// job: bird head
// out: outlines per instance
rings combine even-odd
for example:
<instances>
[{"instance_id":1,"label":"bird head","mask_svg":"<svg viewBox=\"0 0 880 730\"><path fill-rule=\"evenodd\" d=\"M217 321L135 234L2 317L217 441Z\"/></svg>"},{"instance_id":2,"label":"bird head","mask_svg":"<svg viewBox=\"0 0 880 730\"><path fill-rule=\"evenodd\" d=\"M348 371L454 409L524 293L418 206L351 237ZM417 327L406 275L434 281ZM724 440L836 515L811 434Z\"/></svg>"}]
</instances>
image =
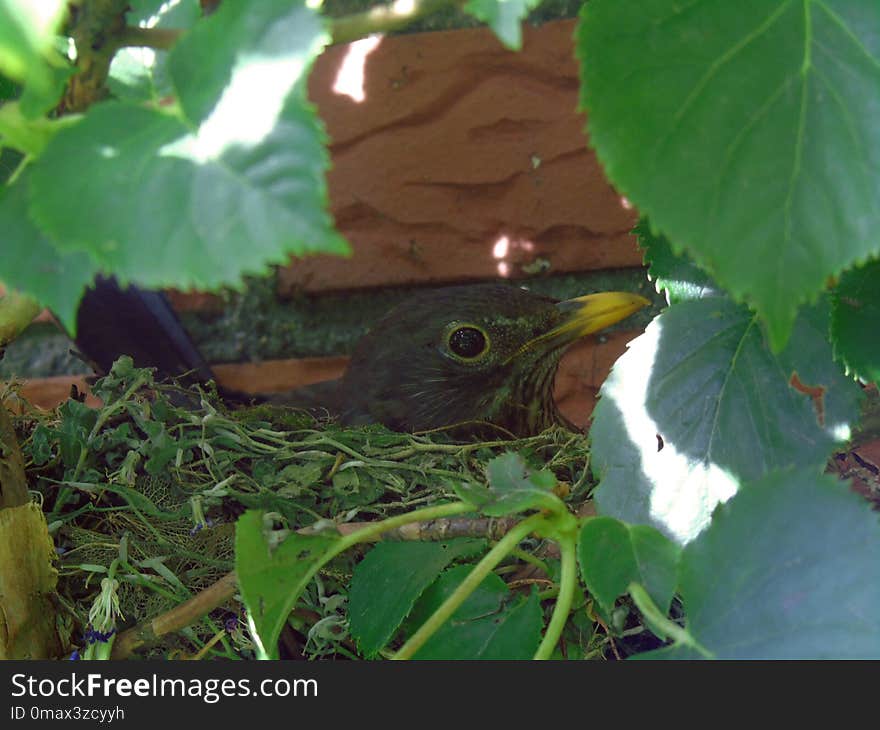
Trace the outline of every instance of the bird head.
<instances>
[{"instance_id":1,"label":"bird head","mask_svg":"<svg viewBox=\"0 0 880 730\"><path fill-rule=\"evenodd\" d=\"M420 293L387 313L356 346L342 383L342 421L351 424L379 422L398 430L414 431L489 422L518 435L532 434L561 421L553 400L553 381L562 352L575 340L613 324L650 303L641 296L619 292L593 294L561 302L506 284L488 284L444 288Z\"/></svg>"}]
</instances>

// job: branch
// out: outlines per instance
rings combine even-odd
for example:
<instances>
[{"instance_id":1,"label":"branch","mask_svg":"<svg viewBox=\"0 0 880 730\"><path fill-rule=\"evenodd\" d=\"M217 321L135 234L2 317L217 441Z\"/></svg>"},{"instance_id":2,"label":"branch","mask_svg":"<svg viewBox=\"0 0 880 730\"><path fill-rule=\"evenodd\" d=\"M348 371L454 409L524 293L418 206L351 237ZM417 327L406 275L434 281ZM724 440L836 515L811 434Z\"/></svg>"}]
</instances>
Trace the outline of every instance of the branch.
<instances>
[{"instance_id":1,"label":"branch","mask_svg":"<svg viewBox=\"0 0 880 730\"><path fill-rule=\"evenodd\" d=\"M237 579L234 572L230 572L218 581L180 605L157 617L123 632L118 636L112 648L111 659L125 659L138 649L153 644L166 635L180 630L197 621L232 598L237 590Z\"/></svg>"},{"instance_id":2,"label":"branch","mask_svg":"<svg viewBox=\"0 0 880 730\"><path fill-rule=\"evenodd\" d=\"M93 0L79 4L70 3L70 18L66 33L74 40L77 51L77 71L70 79L59 109L60 113L82 112L93 103L102 99L108 94L106 83L111 62L117 49L114 39L123 30L129 0Z\"/></svg>"},{"instance_id":3,"label":"branch","mask_svg":"<svg viewBox=\"0 0 880 730\"><path fill-rule=\"evenodd\" d=\"M457 7L463 4L463 0L396 0L392 4L379 6L366 11L328 20L332 44L348 43L375 33L385 33L400 29L421 18L448 7ZM117 34L113 41L116 48L129 47L147 47L159 50L168 50L176 43L184 31L177 29L126 27Z\"/></svg>"},{"instance_id":4,"label":"branch","mask_svg":"<svg viewBox=\"0 0 880 730\"><path fill-rule=\"evenodd\" d=\"M520 521L517 517L489 518L448 517L421 522L410 523L397 528L389 529L369 541L441 541L461 537L486 538L490 540L499 540L511 530ZM342 523L336 527L340 535L350 535L376 523L371 522ZM311 527L298 530L299 534L316 534Z\"/></svg>"},{"instance_id":5,"label":"branch","mask_svg":"<svg viewBox=\"0 0 880 730\"><path fill-rule=\"evenodd\" d=\"M490 550L477 564L466 577L416 632L411 635L405 643L391 658L398 660L411 659L442 624L446 622L482 582L486 577L517 545L523 539L533 531L538 531L546 522L545 516L539 513L524 519Z\"/></svg>"},{"instance_id":6,"label":"branch","mask_svg":"<svg viewBox=\"0 0 880 730\"><path fill-rule=\"evenodd\" d=\"M159 50L169 50L183 34L182 29L148 28L126 26L117 36L114 40L117 48L130 47L147 47Z\"/></svg>"},{"instance_id":7,"label":"branch","mask_svg":"<svg viewBox=\"0 0 880 730\"><path fill-rule=\"evenodd\" d=\"M457 7L463 4L462 0L396 0L389 5L378 6L363 12L337 18L331 21L331 36L333 44L348 43L375 33L384 33L400 29L421 18L447 7Z\"/></svg>"}]
</instances>

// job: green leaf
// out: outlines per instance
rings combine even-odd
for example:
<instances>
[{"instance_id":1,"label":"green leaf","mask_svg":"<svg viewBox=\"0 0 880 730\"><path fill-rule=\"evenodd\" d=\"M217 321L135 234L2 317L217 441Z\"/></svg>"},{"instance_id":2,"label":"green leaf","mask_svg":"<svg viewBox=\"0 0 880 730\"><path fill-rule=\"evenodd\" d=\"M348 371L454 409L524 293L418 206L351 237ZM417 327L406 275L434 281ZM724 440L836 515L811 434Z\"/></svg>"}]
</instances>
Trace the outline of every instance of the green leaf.
<instances>
[{"instance_id":1,"label":"green leaf","mask_svg":"<svg viewBox=\"0 0 880 730\"><path fill-rule=\"evenodd\" d=\"M537 6L540 0L468 0L463 9L468 13L480 20L487 23L495 34L503 44L512 50L519 50L522 45L521 23L530 10Z\"/></svg>"},{"instance_id":2,"label":"green leaf","mask_svg":"<svg viewBox=\"0 0 880 730\"><path fill-rule=\"evenodd\" d=\"M212 138L201 142L209 144L252 144L255 135L272 130L292 90L304 98L304 84L308 69L329 39L323 27L321 16L301 1L281 0L262 0L258 3L224 3L211 15L200 22L172 49L169 61L171 76L186 117L196 125L211 119L203 131Z\"/></svg>"},{"instance_id":3,"label":"green leaf","mask_svg":"<svg viewBox=\"0 0 880 730\"><path fill-rule=\"evenodd\" d=\"M0 102L17 99L21 91L20 85L0 74Z\"/></svg>"},{"instance_id":4,"label":"green leaf","mask_svg":"<svg viewBox=\"0 0 880 730\"><path fill-rule=\"evenodd\" d=\"M61 420L56 432L58 438L60 454L65 467L72 469L76 467L79 461L81 453L88 443L88 437L97 420L98 411L72 399L68 399L59 407L58 412Z\"/></svg>"},{"instance_id":5,"label":"green leaf","mask_svg":"<svg viewBox=\"0 0 880 730\"><path fill-rule=\"evenodd\" d=\"M4 255L0 261L0 278L5 284L28 294L53 311L67 329L72 331L75 326L77 308L84 291L94 278L98 268L85 252L59 252L30 219L27 197L29 176L27 170L15 184L0 189L0 226L4 239Z\"/></svg>"},{"instance_id":6,"label":"green leaf","mask_svg":"<svg viewBox=\"0 0 880 730\"><path fill-rule=\"evenodd\" d=\"M578 558L582 575L589 591L595 597L606 614L610 614L618 597L626 593L630 583L635 582L643 584L654 602L663 613L668 612L676 585L676 571L680 548L652 527L627 525L609 517L597 517L586 522L581 529L578 540Z\"/></svg>"},{"instance_id":7,"label":"green leaf","mask_svg":"<svg viewBox=\"0 0 880 730\"><path fill-rule=\"evenodd\" d=\"M772 354L754 314L724 298L715 297L678 303L661 314L618 361L602 387L591 431L591 464L600 483L595 495L599 512L631 523L650 524L681 543L690 540L705 527L716 504L735 494L738 484L791 465L810 465L819 471L834 448L849 437L849 429L858 417L859 388L838 369L827 340L828 308L824 303L802 310L787 348L777 355Z\"/></svg>"},{"instance_id":8,"label":"green leaf","mask_svg":"<svg viewBox=\"0 0 880 730\"><path fill-rule=\"evenodd\" d=\"M426 589L416 602L405 623L405 629L414 631L424 623L458 587L474 568L473 564L463 564L448 568ZM503 579L495 573L489 573L475 591L468 596L451 617L451 621L471 621L499 611L510 591Z\"/></svg>"},{"instance_id":9,"label":"green leaf","mask_svg":"<svg viewBox=\"0 0 880 730\"><path fill-rule=\"evenodd\" d=\"M677 569L680 556L680 550L677 544L669 540L658 531L648 526L636 525L628 527L630 538L641 578L640 582L660 610L667 614L670 607L677 583Z\"/></svg>"},{"instance_id":10,"label":"green leaf","mask_svg":"<svg viewBox=\"0 0 880 730\"><path fill-rule=\"evenodd\" d=\"M774 474L743 487L735 497L718 509L706 531L684 549L680 569L680 586L689 634L718 658L765 658L788 659L819 658L880 658L880 526L877 514L845 484L807 468Z\"/></svg>"},{"instance_id":11,"label":"green leaf","mask_svg":"<svg viewBox=\"0 0 880 730\"><path fill-rule=\"evenodd\" d=\"M263 512L250 510L237 519L235 534L235 568L240 591L251 618L262 657L277 657L277 641L288 615L300 595L341 538L337 536L289 534L283 542L275 546L275 536L266 527L266 518Z\"/></svg>"},{"instance_id":12,"label":"green leaf","mask_svg":"<svg viewBox=\"0 0 880 730\"><path fill-rule=\"evenodd\" d=\"M540 641L543 619L537 595L533 592L526 598L514 601L507 586L499 576L491 572L450 618L422 647L413 658L425 660L528 659L534 655ZM417 628L448 598L473 569L472 565L460 565L446 571L423 593L406 624Z\"/></svg>"},{"instance_id":13,"label":"green leaf","mask_svg":"<svg viewBox=\"0 0 880 730\"><path fill-rule=\"evenodd\" d=\"M159 421L144 421L141 426L148 438L143 444L143 454L147 459L144 466L147 473L153 475L161 474L164 467L176 457L179 446L178 442L170 436L163 423Z\"/></svg>"},{"instance_id":14,"label":"green leaf","mask_svg":"<svg viewBox=\"0 0 880 730\"><path fill-rule=\"evenodd\" d=\"M0 72L14 80L25 83L41 94L52 94L54 87L54 77L52 66L60 66L62 61L54 49L55 33L67 10L67 0L0 0Z\"/></svg>"},{"instance_id":15,"label":"green leaf","mask_svg":"<svg viewBox=\"0 0 880 730\"><path fill-rule=\"evenodd\" d=\"M485 492L485 501L480 502L479 493L473 489L461 493L466 495L466 501L478 500L474 502L482 513L491 516L503 516L517 513L532 509L544 509L555 510L564 509L561 500L551 492L556 485L556 478L550 470L532 471L518 453L507 452L489 461L487 468L487 476L490 488Z\"/></svg>"},{"instance_id":16,"label":"green leaf","mask_svg":"<svg viewBox=\"0 0 880 730\"><path fill-rule=\"evenodd\" d=\"M30 452L30 456L36 466L41 466L47 463L53 458L54 454L52 432L43 424L39 424L34 430L33 434L28 447Z\"/></svg>"},{"instance_id":17,"label":"green leaf","mask_svg":"<svg viewBox=\"0 0 880 730\"><path fill-rule=\"evenodd\" d=\"M660 233L652 231L648 220L642 219L637 225L634 230L644 254L645 263L649 266L648 273L649 279L653 281L658 292L665 292L669 304L723 294L710 276L697 266L685 254L676 254L667 238Z\"/></svg>"},{"instance_id":18,"label":"green leaf","mask_svg":"<svg viewBox=\"0 0 880 730\"><path fill-rule=\"evenodd\" d=\"M0 105L0 143L3 147L15 149L25 155L36 157L40 156L48 143L57 132L64 128L77 123L77 118L72 116L51 120L42 117L30 118L24 111L24 99L20 102L10 102Z\"/></svg>"},{"instance_id":19,"label":"green leaf","mask_svg":"<svg viewBox=\"0 0 880 730\"><path fill-rule=\"evenodd\" d=\"M880 261L874 261L844 273L836 289L832 314L831 333L836 355L845 365L849 372L867 382L880 382L880 295Z\"/></svg>"},{"instance_id":20,"label":"green leaf","mask_svg":"<svg viewBox=\"0 0 880 730\"><path fill-rule=\"evenodd\" d=\"M376 545L355 568L350 585L349 602L350 631L366 658L374 658L392 637L411 610L416 600L423 592L454 559L471 556L483 549L484 540L456 539L441 543L387 542Z\"/></svg>"},{"instance_id":21,"label":"green leaf","mask_svg":"<svg viewBox=\"0 0 880 730\"><path fill-rule=\"evenodd\" d=\"M110 102L93 107L81 123L56 135L33 170L33 214L64 250L87 249L123 282L135 281L149 287L211 288L237 283L244 273L257 273L270 263L284 263L289 253L342 252L345 244L332 229L324 206L324 148L312 114L296 104L289 107L270 138L253 150L236 149L217 160L202 162L186 157L183 149L174 145L188 134L181 121L157 111ZM83 170L89 170L91 185L83 187L78 182Z\"/></svg>"},{"instance_id":22,"label":"green leaf","mask_svg":"<svg viewBox=\"0 0 880 730\"><path fill-rule=\"evenodd\" d=\"M174 90L168 71L168 51L139 47L127 47L119 50L114 56L110 67L107 86L116 98L135 101L157 101L173 94ZM201 9L198 0L184 0L172 4L165 0L143 0L131 3L125 18L129 26L184 30L189 29L201 18Z\"/></svg>"},{"instance_id":23,"label":"green leaf","mask_svg":"<svg viewBox=\"0 0 880 730\"><path fill-rule=\"evenodd\" d=\"M19 102L22 113L25 118L41 122L46 122L42 118L58 104L67 86L69 80L76 71L75 67L59 60L56 65L51 65L46 68L46 77L45 82L39 85L29 84L25 86Z\"/></svg>"},{"instance_id":24,"label":"green leaf","mask_svg":"<svg viewBox=\"0 0 880 730\"><path fill-rule=\"evenodd\" d=\"M678 247L683 247L729 291L752 304L768 325L771 343L777 351L788 338L799 305L815 297L830 276L880 250L876 232L880 226L880 125L880 4L834 0L794 2L788 0L736 3L720 0L624 2L617 0L592 0L583 6L576 42L582 81L581 101L588 114L590 138L612 182Z\"/></svg>"},{"instance_id":25,"label":"green leaf","mask_svg":"<svg viewBox=\"0 0 880 730\"><path fill-rule=\"evenodd\" d=\"M326 208L325 170L328 164L324 133L312 109L293 84L305 74L324 37L310 10L284 1L281 16L278 1L246 5L248 16L229 38L223 38L224 52L208 53L214 35L199 32L202 23L176 45L170 61L183 109L197 116L180 118L177 111L110 102L93 106L79 124L56 134L33 169L33 216L62 250L86 250L124 283L135 281L147 287L211 288L237 284L244 273L261 273L271 264L285 263L290 254L348 252L347 244L335 231ZM231 54L228 87L217 89L217 76L224 68L213 66ZM237 13L242 3L225 3L206 22ZM81 184L86 170L89 184Z\"/></svg>"}]
</instances>

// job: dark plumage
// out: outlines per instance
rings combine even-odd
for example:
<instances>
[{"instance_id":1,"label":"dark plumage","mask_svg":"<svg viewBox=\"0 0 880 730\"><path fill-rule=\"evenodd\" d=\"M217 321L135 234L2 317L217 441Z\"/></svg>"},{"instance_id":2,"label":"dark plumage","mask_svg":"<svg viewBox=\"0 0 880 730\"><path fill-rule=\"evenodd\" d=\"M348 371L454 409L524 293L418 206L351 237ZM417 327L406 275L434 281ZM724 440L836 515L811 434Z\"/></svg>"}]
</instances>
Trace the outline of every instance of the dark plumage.
<instances>
[{"instance_id":1,"label":"dark plumage","mask_svg":"<svg viewBox=\"0 0 880 730\"><path fill-rule=\"evenodd\" d=\"M350 425L380 422L395 430L422 431L451 427L480 429L479 424L492 424L518 436L532 434L563 421L553 400L553 381L562 352L576 339L611 325L649 303L635 294L612 292L595 294L561 302L510 285L482 284L430 290L419 293L391 310L357 344L343 379L254 400L323 410ZM101 281L87 294L80 312L77 343L103 370L120 354L133 354L137 365L158 367L161 375L179 375L187 370L197 380L211 377L210 370L161 295L131 289L121 290L111 281ZM236 393L221 391L231 401L251 400Z\"/></svg>"},{"instance_id":2,"label":"dark plumage","mask_svg":"<svg viewBox=\"0 0 880 730\"><path fill-rule=\"evenodd\" d=\"M603 293L561 302L508 285L487 284L444 288L420 293L390 311L358 342L343 379L269 399L274 403L321 405L346 424L354 425L378 422L398 431L419 431L491 422L516 435L532 434L563 421L553 400L553 382L562 352L577 338L611 325L649 303L644 298L628 293Z\"/></svg>"},{"instance_id":3,"label":"dark plumage","mask_svg":"<svg viewBox=\"0 0 880 730\"><path fill-rule=\"evenodd\" d=\"M137 367L155 367L159 378L187 376L189 382L204 382L213 378L211 369L181 325L176 313L162 293L133 287L121 287L114 278L97 277L94 283L85 293L77 312L77 330L75 342L79 351L98 373L108 373L114 361L123 354L131 356Z\"/></svg>"}]
</instances>

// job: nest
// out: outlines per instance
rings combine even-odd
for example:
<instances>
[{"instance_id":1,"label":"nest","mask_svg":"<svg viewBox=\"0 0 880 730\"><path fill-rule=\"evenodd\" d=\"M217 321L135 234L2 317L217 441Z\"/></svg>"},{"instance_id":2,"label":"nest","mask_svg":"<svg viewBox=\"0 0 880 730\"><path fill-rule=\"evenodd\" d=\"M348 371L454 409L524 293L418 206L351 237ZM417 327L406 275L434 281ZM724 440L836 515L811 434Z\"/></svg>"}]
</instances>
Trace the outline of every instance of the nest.
<instances>
[{"instance_id":1,"label":"nest","mask_svg":"<svg viewBox=\"0 0 880 730\"><path fill-rule=\"evenodd\" d=\"M174 383L156 383L151 370L134 368L129 358L121 358L92 388L104 405L95 410L72 398L50 413L25 407L15 420L31 489L38 491L59 555L59 593L71 616L74 639L87 629L89 611L114 560L121 623L139 623L170 609L217 580L233 567L234 520L246 509L257 508L276 513L293 530L324 520L342 523L380 519L452 498L452 484L485 482L485 463L506 450L516 450L536 467L551 468L572 502L582 502L591 490L585 436L556 428L526 439L458 443L443 433L414 435L391 432L380 426L347 428L299 410L265 406L229 410L211 388L186 388ZM299 618L308 637L306 655L346 654L343 598L350 565L344 562L318 579L305 596ZM241 613L241 606L234 602L153 651L162 657L199 651ZM245 631L227 632L211 652L233 656L247 655L250 647Z\"/></svg>"}]
</instances>

